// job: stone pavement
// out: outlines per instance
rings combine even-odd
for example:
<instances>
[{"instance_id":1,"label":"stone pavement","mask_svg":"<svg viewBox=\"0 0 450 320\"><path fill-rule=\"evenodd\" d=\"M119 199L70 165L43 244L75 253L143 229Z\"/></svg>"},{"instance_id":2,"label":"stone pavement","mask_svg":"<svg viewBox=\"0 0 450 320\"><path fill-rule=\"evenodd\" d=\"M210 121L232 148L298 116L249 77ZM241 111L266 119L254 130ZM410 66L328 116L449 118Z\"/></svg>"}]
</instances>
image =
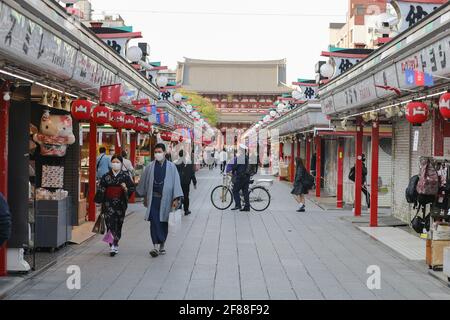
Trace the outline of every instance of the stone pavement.
<instances>
[{"instance_id":1,"label":"stone pavement","mask_svg":"<svg viewBox=\"0 0 450 320\"><path fill-rule=\"evenodd\" d=\"M77 247L67 256L45 272L27 281L26 286L7 298L11 299L257 299L450 299L450 289L428 274L424 262L410 261L365 234L350 223L339 218L352 215L344 211L324 211L308 201L306 213L295 213L296 204L290 193L290 188L287 184L276 181L271 188L272 202L270 209L263 213L220 212L212 207L210 200L210 190L221 181L218 171L201 170L198 174L199 188L192 191L192 215L184 217L179 231L170 235L166 246L167 254L154 259L148 253L150 249L149 224L143 220L144 212L143 207L127 217L120 246L120 253L114 258L109 257L107 245L98 236ZM78 265L81 269L81 290L69 290L66 285L67 269L71 265ZM381 267L381 290L368 290L366 283L368 276L366 270L371 264Z\"/></svg>"}]
</instances>

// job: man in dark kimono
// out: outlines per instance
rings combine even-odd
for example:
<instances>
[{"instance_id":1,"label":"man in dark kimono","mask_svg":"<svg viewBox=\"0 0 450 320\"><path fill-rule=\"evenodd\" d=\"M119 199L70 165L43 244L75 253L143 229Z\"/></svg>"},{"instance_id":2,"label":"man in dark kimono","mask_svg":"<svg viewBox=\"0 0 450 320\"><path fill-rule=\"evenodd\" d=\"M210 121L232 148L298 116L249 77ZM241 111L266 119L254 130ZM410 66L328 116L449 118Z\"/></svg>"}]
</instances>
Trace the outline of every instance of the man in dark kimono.
<instances>
[{"instance_id":1,"label":"man in dark kimono","mask_svg":"<svg viewBox=\"0 0 450 320\"><path fill-rule=\"evenodd\" d=\"M150 222L150 231L154 249L150 251L150 255L154 257L165 254L165 244L168 233L168 224L170 212L179 206L180 200L183 194L180 182L180 178L175 164L166 159L166 146L160 143L155 146L155 160L150 163L146 168L141 178L137 189L137 193L144 198L144 205L147 209L145 219Z\"/></svg>"},{"instance_id":2,"label":"man in dark kimono","mask_svg":"<svg viewBox=\"0 0 450 320\"><path fill-rule=\"evenodd\" d=\"M189 208L190 201L189 200L190 187L191 181L196 189L197 183L195 172L194 163L193 165L192 160L184 156L184 150L179 150L179 158L175 163L177 167L178 172L180 176L181 185L183 192L183 208L186 215L192 214Z\"/></svg>"}]
</instances>

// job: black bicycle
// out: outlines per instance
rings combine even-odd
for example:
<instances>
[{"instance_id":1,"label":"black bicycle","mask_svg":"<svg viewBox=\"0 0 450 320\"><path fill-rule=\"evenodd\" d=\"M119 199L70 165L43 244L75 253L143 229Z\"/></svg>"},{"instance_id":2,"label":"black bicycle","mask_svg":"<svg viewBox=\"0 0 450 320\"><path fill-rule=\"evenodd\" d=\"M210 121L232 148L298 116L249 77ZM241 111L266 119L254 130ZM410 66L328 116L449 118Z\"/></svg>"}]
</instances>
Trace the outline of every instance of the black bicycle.
<instances>
[{"instance_id":1,"label":"black bicycle","mask_svg":"<svg viewBox=\"0 0 450 320\"><path fill-rule=\"evenodd\" d=\"M272 186L273 180L267 179L258 179L255 185L249 188L249 200L251 209L255 211L260 212L265 210L269 207L271 200L271 196L268 189L261 184L268 184ZM222 185L217 186L212 190L211 195L211 201L214 207L220 210L226 210L232 205L233 201L232 184L231 177L227 174L223 174L223 181ZM250 180L250 184L254 184L256 182L254 180ZM242 191L241 194L241 198L242 202L244 201Z\"/></svg>"}]
</instances>

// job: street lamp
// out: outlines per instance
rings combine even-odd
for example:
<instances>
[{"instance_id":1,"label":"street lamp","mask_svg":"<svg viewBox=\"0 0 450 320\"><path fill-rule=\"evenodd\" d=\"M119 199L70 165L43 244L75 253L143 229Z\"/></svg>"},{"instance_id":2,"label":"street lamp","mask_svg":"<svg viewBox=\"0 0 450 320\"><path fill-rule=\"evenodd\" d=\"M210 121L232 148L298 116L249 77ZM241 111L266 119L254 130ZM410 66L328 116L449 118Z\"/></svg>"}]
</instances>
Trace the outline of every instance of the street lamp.
<instances>
[{"instance_id":1,"label":"street lamp","mask_svg":"<svg viewBox=\"0 0 450 320\"><path fill-rule=\"evenodd\" d=\"M166 87L168 83L168 78L164 76L159 76L158 78L157 76L156 82L157 86L161 88Z\"/></svg>"},{"instance_id":2,"label":"street lamp","mask_svg":"<svg viewBox=\"0 0 450 320\"><path fill-rule=\"evenodd\" d=\"M178 92L173 95L173 100L178 103L181 102L183 97L181 93Z\"/></svg>"},{"instance_id":3,"label":"street lamp","mask_svg":"<svg viewBox=\"0 0 450 320\"><path fill-rule=\"evenodd\" d=\"M327 63L322 65L320 68L320 73L324 78L328 78L328 79L332 77L334 73L334 68L328 61Z\"/></svg>"},{"instance_id":4,"label":"street lamp","mask_svg":"<svg viewBox=\"0 0 450 320\"><path fill-rule=\"evenodd\" d=\"M127 59L131 61L132 62L138 62L142 59L143 53L141 49L137 46L132 46L127 49L127 54L126 52Z\"/></svg>"}]
</instances>

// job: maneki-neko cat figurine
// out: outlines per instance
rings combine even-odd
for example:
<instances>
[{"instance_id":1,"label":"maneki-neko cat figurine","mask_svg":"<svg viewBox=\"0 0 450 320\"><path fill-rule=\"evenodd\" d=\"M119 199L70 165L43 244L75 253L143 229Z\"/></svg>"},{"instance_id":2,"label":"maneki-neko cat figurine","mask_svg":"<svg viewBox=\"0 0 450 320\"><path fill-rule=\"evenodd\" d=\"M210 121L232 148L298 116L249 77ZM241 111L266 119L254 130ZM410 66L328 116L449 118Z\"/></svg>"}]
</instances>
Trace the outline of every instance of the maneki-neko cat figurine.
<instances>
[{"instance_id":1,"label":"maneki-neko cat figurine","mask_svg":"<svg viewBox=\"0 0 450 320\"><path fill-rule=\"evenodd\" d=\"M70 115L51 115L49 110L45 110L41 120L39 133L34 134L33 140L40 145L40 152L42 156L47 156L62 157L66 155L67 147L75 142L75 137L73 133L72 119Z\"/></svg>"}]
</instances>

